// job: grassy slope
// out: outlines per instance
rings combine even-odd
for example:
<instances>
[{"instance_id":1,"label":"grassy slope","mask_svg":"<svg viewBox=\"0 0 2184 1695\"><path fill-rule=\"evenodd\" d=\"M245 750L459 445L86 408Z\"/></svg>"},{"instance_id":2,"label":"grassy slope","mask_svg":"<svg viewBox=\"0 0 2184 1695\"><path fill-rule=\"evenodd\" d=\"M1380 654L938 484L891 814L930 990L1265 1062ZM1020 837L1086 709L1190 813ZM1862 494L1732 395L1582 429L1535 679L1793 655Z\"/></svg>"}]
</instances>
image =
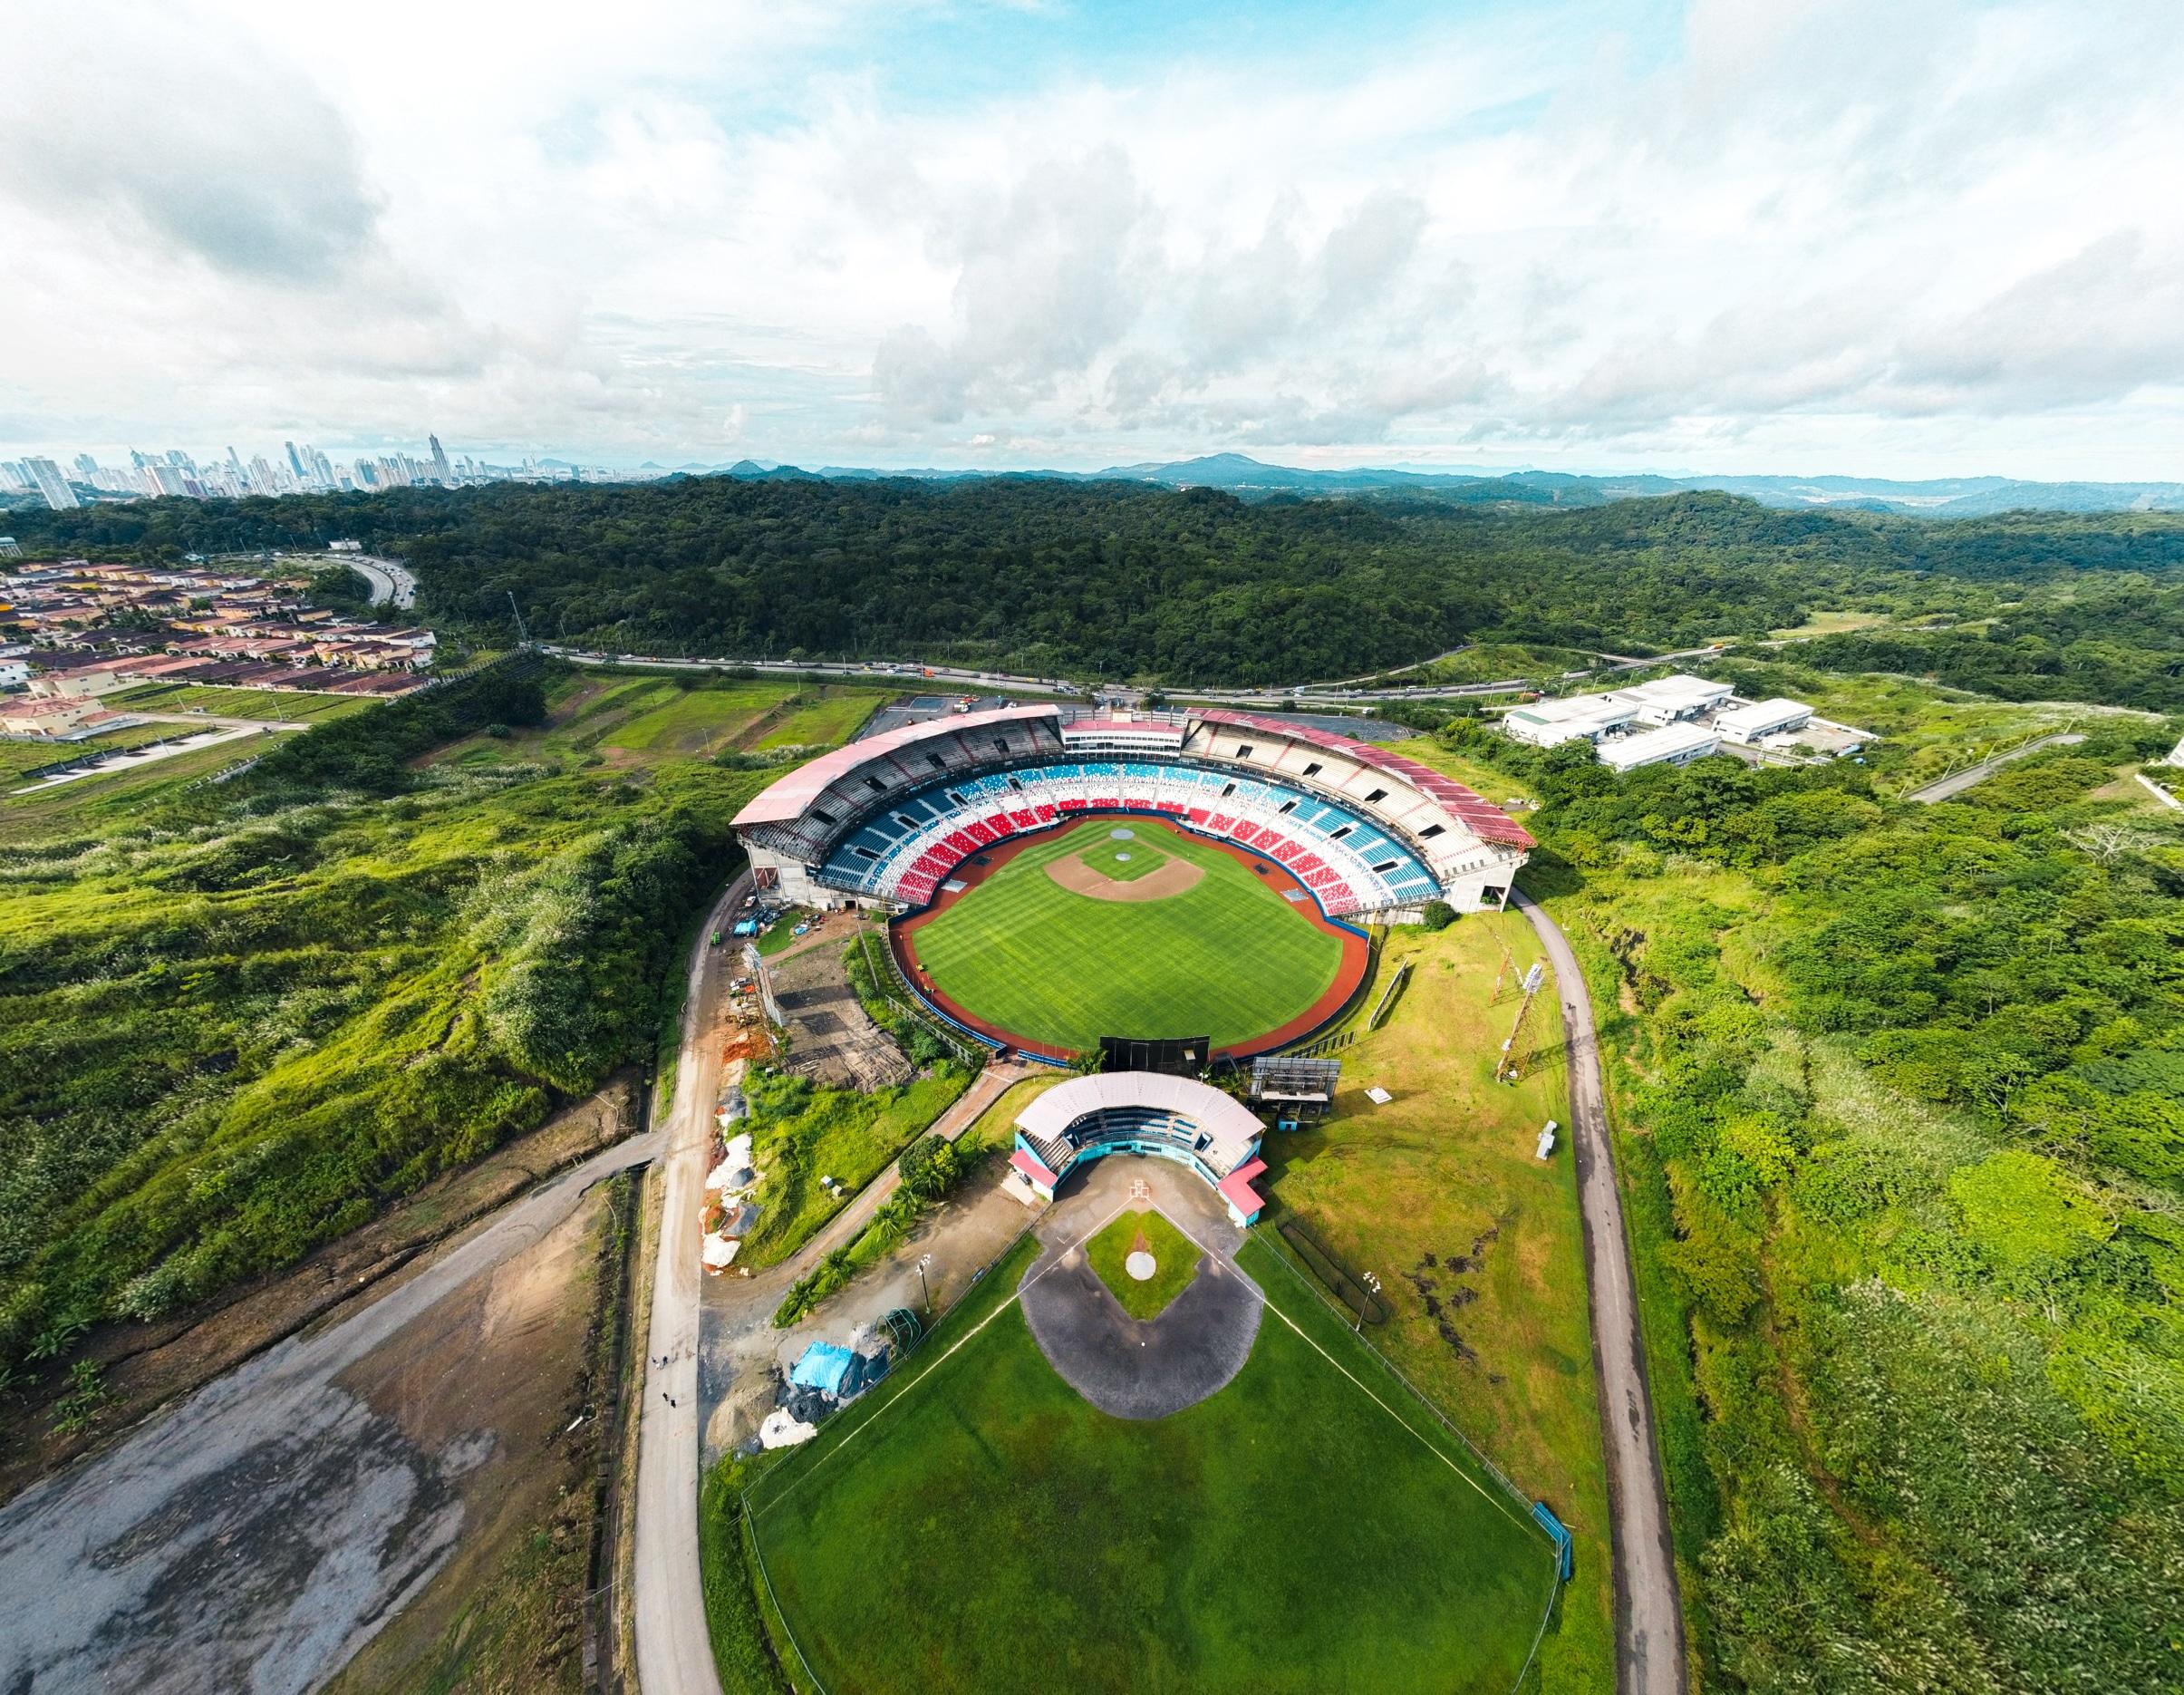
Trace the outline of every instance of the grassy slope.
<instances>
[{"instance_id":1,"label":"grassy slope","mask_svg":"<svg viewBox=\"0 0 2184 1695\"><path fill-rule=\"evenodd\" d=\"M1052 1372L1012 1306L948 1354L971 1324L949 1324L919 1353L889 1405L798 1454L754 1490L757 1528L772 1584L806 1653L831 1689L1051 1690L1058 1679L1080 1690L1429 1690L1507 1688L1527 1651L1548 1576L1545 1545L1499 1496L1475 1481L1453 1441L1358 1350L1339 1323L1267 1260L1253 1271L1300 1331L1270 1313L1239 1379L1207 1402L1148 1425L1100 1415Z\"/></svg>"},{"instance_id":2,"label":"grassy slope","mask_svg":"<svg viewBox=\"0 0 2184 1695\"><path fill-rule=\"evenodd\" d=\"M1603 1690L1612 1681L1612 1622L1606 1501L1573 1172L1564 1151L1544 1165L1532 1157L1537 1129L1549 1118L1568 1121L1553 1008L1527 1030L1539 1059L1514 1088L1492 1081L1493 1062L1516 1009L1509 988L1490 1005L1504 944L1512 954L1512 983L1538 952L1528 927L1514 916L1467 916L1437 936L1404 929L1392 933L1379 966L1383 982L1406 956L1415 963L1410 980L1382 1028L1346 1050L1337 1115L1318 1128L1266 1139L1275 1220L1294 1214L1351 1269L1379 1274L1394 1317L1373 1339L1524 1491L1547 1499L1577 1537L1577 1574L1541 1653L1547 1690ZM1396 1098L1377 1108L1362 1093L1377 1083Z\"/></svg>"},{"instance_id":3,"label":"grassy slope","mask_svg":"<svg viewBox=\"0 0 2184 1695\"><path fill-rule=\"evenodd\" d=\"M154 683L116 693L103 702L113 709L185 714L202 712L208 715L295 722L319 722L368 709L371 701L360 697L181 683Z\"/></svg>"},{"instance_id":4,"label":"grassy slope","mask_svg":"<svg viewBox=\"0 0 2184 1695\"><path fill-rule=\"evenodd\" d=\"M890 695L884 692L829 686L822 690L803 689L806 702L768 725L755 745L762 751L792 746L831 747L847 741Z\"/></svg>"},{"instance_id":5,"label":"grassy slope","mask_svg":"<svg viewBox=\"0 0 2184 1695\"><path fill-rule=\"evenodd\" d=\"M1206 874L1193 888L1155 902L1100 901L1064 890L1045 873L1047 864L1104 838L1112 822L1101 820L1034 842L993 877L916 933L917 952L939 985L970 1010L1026 1037L1077 1049L1092 1048L1105 1033L1180 1037L1210 1033L1216 1043L1242 1040L1279 1025L1308 1007L1332 982L1340 959L1340 944L1300 918L1258 877L1217 848L1163 833L1159 850L1199 864Z\"/></svg>"},{"instance_id":6,"label":"grassy slope","mask_svg":"<svg viewBox=\"0 0 2184 1695\"><path fill-rule=\"evenodd\" d=\"M1156 1317L1192 1283L1202 1251L1158 1211L1149 1210L1123 1212L1092 1237L1085 1247L1090 1265L1132 1318L1144 1321ZM1142 1233L1155 1261L1155 1275L1142 1282L1129 1275L1126 1263Z\"/></svg>"},{"instance_id":7,"label":"grassy slope","mask_svg":"<svg viewBox=\"0 0 2184 1695\"><path fill-rule=\"evenodd\" d=\"M0 1225L13 1251L0 1287L0 1318L19 1340L69 1316L106 1312L132 1278L158 1270L121 1310L149 1314L350 1227L394 1196L541 1117L555 1088L516 1061L488 1009L528 928L582 919L530 882L604 827L700 814L719 829L764 776L690 765L657 773L643 789L538 775L511 783L443 778L401 799L305 804L227 822L208 792L188 798L208 822L161 830L150 808L235 758L223 747L121 778L92 780L0 815L0 829L21 841L65 836L65 844L0 849L0 1119L13 1115Z\"/></svg>"}]
</instances>

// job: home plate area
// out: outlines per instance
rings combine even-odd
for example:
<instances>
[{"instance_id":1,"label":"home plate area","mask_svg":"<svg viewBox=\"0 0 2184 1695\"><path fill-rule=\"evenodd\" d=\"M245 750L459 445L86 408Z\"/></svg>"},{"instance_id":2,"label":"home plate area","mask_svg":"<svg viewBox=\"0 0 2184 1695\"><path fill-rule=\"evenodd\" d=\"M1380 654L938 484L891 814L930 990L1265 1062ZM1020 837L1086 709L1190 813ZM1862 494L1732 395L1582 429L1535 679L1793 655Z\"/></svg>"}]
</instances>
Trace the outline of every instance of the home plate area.
<instances>
[{"instance_id":1,"label":"home plate area","mask_svg":"<svg viewBox=\"0 0 2184 1695\"><path fill-rule=\"evenodd\" d=\"M1100 1213L1073 1207L1068 1217L1048 1220L1049 1247L1026 1277L1020 1301L1029 1332L1052 1368L1093 1406L1117 1418L1155 1420L1202 1401L1229 1383L1245 1365L1259 1331L1262 1303L1259 1289L1229 1258L1240 1233L1223 1217L1162 1183L1161 1206L1175 1211L1188 1233L1143 1199L1120 1204L1111 1192L1105 1204L1113 1216L1093 1229Z\"/></svg>"}]
</instances>

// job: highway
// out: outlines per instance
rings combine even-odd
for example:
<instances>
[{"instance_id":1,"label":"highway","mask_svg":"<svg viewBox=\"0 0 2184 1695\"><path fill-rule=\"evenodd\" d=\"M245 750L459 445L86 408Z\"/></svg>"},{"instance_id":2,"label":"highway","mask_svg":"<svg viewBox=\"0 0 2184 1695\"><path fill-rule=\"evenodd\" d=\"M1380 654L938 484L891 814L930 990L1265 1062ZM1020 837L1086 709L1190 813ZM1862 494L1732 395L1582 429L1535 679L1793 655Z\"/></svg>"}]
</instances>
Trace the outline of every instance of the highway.
<instances>
[{"instance_id":1,"label":"highway","mask_svg":"<svg viewBox=\"0 0 2184 1695\"><path fill-rule=\"evenodd\" d=\"M405 567L394 561L375 557L356 555L347 557L344 562L372 584L372 605L391 603L396 609L408 610L414 606L416 585L413 576Z\"/></svg>"},{"instance_id":2,"label":"highway","mask_svg":"<svg viewBox=\"0 0 2184 1695\"><path fill-rule=\"evenodd\" d=\"M1595 1023L1585 980L1565 935L1532 898L1518 890L1512 897L1539 935L1552 966L1561 1002L1567 1051L1571 1136L1581 1210L1598 1392L1607 1467L1614 1577L1619 1695L1681 1695L1685 1682L1685 1651L1679 1589L1648 1380L1643 1333L1614 1162Z\"/></svg>"}]
</instances>

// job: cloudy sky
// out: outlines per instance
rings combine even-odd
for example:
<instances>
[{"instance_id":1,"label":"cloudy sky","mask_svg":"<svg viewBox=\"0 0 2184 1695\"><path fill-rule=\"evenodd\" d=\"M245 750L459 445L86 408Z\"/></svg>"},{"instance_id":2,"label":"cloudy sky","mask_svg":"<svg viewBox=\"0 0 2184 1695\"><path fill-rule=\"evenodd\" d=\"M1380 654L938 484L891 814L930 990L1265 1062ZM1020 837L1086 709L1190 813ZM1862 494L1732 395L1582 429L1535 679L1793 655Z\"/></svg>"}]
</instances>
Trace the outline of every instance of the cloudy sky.
<instances>
[{"instance_id":1,"label":"cloudy sky","mask_svg":"<svg viewBox=\"0 0 2184 1695\"><path fill-rule=\"evenodd\" d=\"M1690 4L1300 5L799 0L382 1L341 7L255 0L73 0L12 8L0 111L0 450L408 446L435 429L451 450L608 460L1083 468L1232 449L1286 462L2184 479L2184 43L2173 1L1983 5L1954 0L1695 0Z\"/></svg>"}]
</instances>

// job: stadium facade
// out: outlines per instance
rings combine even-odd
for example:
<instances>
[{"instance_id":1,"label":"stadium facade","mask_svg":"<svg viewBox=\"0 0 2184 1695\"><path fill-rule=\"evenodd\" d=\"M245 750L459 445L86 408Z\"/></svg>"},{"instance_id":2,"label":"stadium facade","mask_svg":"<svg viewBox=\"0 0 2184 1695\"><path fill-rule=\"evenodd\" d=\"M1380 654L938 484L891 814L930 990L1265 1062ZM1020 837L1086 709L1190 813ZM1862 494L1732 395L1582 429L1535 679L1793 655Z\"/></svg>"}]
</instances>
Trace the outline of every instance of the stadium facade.
<instances>
[{"instance_id":1,"label":"stadium facade","mask_svg":"<svg viewBox=\"0 0 2184 1695\"><path fill-rule=\"evenodd\" d=\"M1533 838L1498 808L1427 767L1368 743L1271 717L1220 711L1117 712L1040 704L948 717L893 730L843 747L784 776L745 806L734 823L760 885L786 901L827 908L854 904L900 914L929 905L957 867L998 844L1101 814L1144 814L1279 862L1293 874L1329 919L1396 913L1440 898L1461 911L1502 906Z\"/></svg>"},{"instance_id":2,"label":"stadium facade","mask_svg":"<svg viewBox=\"0 0 2184 1695\"><path fill-rule=\"evenodd\" d=\"M1112 1153L1127 1153L1168 1159L1191 1168L1221 1196L1233 1223L1242 1227L1257 1221L1263 1203L1252 1185L1267 1167L1258 1155L1264 1127L1248 1108L1221 1090L1189 1079L1152 1072L1113 1072L1074 1079L1041 1093L1017 1117L1010 1164L1015 1177L1040 1199L1052 1202L1057 1187L1076 1167Z\"/></svg>"}]
</instances>

